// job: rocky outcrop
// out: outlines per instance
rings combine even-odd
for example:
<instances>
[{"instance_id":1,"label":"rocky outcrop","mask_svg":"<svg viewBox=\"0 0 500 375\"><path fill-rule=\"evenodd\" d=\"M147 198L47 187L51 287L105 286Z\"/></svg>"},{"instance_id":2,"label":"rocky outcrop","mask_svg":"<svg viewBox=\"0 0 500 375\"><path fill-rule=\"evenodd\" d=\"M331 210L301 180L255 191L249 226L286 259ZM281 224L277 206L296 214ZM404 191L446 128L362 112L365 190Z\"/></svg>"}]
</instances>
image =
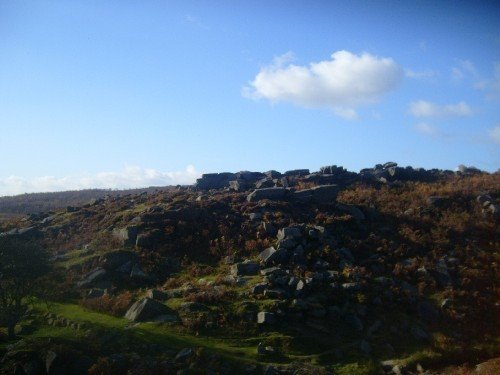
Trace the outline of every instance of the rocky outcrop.
<instances>
[{"instance_id":1,"label":"rocky outcrop","mask_svg":"<svg viewBox=\"0 0 500 375\"><path fill-rule=\"evenodd\" d=\"M217 189L221 189L229 186L229 182L236 179L235 173L224 172L222 173L213 173L203 174L201 178L197 179L195 186L196 188L204 190Z\"/></svg>"}]
</instances>

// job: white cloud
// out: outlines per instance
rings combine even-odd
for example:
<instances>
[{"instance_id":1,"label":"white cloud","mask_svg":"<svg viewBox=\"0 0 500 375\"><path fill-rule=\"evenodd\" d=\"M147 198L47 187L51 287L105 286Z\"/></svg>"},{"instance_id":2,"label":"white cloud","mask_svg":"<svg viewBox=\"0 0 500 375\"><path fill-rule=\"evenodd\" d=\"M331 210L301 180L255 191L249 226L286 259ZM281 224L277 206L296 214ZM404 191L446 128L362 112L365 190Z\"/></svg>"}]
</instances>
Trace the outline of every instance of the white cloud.
<instances>
[{"instance_id":1,"label":"white cloud","mask_svg":"<svg viewBox=\"0 0 500 375\"><path fill-rule=\"evenodd\" d=\"M415 128L419 133L430 136L435 137L437 137L439 134L438 130L433 126L427 123L420 123L416 125Z\"/></svg>"},{"instance_id":2,"label":"white cloud","mask_svg":"<svg viewBox=\"0 0 500 375\"><path fill-rule=\"evenodd\" d=\"M489 139L495 143L500 144L500 125L498 125L493 128L489 130Z\"/></svg>"},{"instance_id":3,"label":"white cloud","mask_svg":"<svg viewBox=\"0 0 500 375\"><path fill-rule=\"evenodd\" d=\"M357 55L347 51L337 51L332 54L330 60L311 63L307 66L294 65L290 63L293 56L290 52L275 59L272 64L262 68L248 87L243 88L243 95L250 98L257 99L264 98L274 102L287 101L306 108L326 107L333 110L336 115L353 120L357 117L356 108L362 105L373 103L379 101L383 95L392 90L399 84L403 76L403 69L390 58L380 58L367 53Z\"/></svg>"},{"instance_id":4,"label":"white cloud","mask_svg":"<svg viewBox=\"0 0 500 375\"><path fill-rule=\"evenodd\" d=\"M142 187L192 184L201 174L196 170L194 166L190 165L184 171L168 172L163 172L153 169L145 169L135 166L127 166L122 171L116 172L103 172L95 174L77 175L61 177L45 176L28 179L16 176L11 176L0 180L0 196L34 192L45 192L86 189L93 188L118 189L135 188Z\"/></svg>"},{"instance_id":5,"label":"white cloud","mask_svg":"<svg viewBox=\"0 0 500 375\"><path fill-rule=\"evenodd\" d=\"M422 100L410 103L410 107L409 110L412 115L416 117L465 117L470 116L474 113L469 105L462 101L456 104L439 105L428 101Z\"/></svg>"}]
</instances>

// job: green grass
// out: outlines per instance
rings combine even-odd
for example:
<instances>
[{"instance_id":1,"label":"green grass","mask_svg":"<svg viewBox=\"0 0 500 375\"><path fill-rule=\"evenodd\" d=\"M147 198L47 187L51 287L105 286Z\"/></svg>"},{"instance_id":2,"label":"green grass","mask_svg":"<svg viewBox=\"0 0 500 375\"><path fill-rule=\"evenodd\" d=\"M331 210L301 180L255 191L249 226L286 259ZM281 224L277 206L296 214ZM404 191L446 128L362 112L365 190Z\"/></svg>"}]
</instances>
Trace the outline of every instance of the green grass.
<instances>
[{"instance_id":1,"label":"green grass","mask_svg":"<svg viewBox=\"0 0 500 375\"><path fill-rule=\"evenodd\" d=\"M210 351L218 354L229 359L252 362L261 361L257 356L255 346L245 346L242 342L230 338L222 339L216 339L204 336L196 336L185 334L175 327L153 323L141 323L136 326L123 332L126 332L141 342L150 344L154 343L174 349L180 349L186 347L203 347ZM65 304L57 303L51 305L50 312L79 323L85 323L87 327L97 327L112 330L123 330L132 323L128 320L90 311L76 304ZM75 336L75 331L68 328L61 328L57 327L43 326L35 334L36 337L56 337L69 339ZM49 311L45 308L40 308L42 313Z\"/></svg>"},{"instance_id":2,"label":"green grass","mask_svg":"<svg viewBox=\"0 0 500 375\"><path fill-rule=\"evenodd\" d=\"M83 263L88 260L96 256L99 256L100 254L96 252L93 252L89 254L88 250L84 249L79 249L70 251L65 254L67 258L63 260L56 262L56 266L68 269L75 265Z\"/></svg>"}]
</instances>

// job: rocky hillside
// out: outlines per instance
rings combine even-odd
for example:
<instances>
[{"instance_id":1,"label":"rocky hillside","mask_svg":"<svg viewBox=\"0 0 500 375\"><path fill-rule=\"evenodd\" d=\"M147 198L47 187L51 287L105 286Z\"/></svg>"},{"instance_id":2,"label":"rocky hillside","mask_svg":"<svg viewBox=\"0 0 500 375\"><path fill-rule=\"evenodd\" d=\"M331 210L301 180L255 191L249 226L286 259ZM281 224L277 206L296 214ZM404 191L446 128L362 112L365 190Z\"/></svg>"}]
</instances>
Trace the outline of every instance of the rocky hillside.
<instances>
[{"instance_id":1,"label":"rocky hillside","mask_svg":"<svg viewBox=\"0 0 500 375\"><path fill-rule=\"evenodd\" d=\"M388 163L355 173L336 166L325 167L313 174L306 170L205 174L191 187L122 196L112 196L57 211L28 216L0 224L0 235L39 241L52 251L53 271L47 280L49 304L37 302L18 326L19 341L4 343L2 365L6 372L27 373L158 373L339 374L494 373L499 370L497 265L499 245L500 175L463 167L457 172L397 167L396 163Z\"/></svg>"}]
</instances>

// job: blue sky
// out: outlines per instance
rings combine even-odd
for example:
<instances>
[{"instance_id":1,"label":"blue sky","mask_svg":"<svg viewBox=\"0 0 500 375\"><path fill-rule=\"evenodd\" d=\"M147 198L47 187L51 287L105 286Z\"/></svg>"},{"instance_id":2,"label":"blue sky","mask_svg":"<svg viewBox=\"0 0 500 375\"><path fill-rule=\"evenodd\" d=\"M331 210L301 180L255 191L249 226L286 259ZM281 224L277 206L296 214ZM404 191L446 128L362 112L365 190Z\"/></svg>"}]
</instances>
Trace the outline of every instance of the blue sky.
<instances>
[{"instance_id":1,"label":"blue sky","mask_svg":"<svg viewBox=\"0 0 500 375\"><path fill-rule=\"evenodd\" d=\"M417 167L454 169L459 164L471 165L493 172L500 167L500 9L493 1L249 1L77 1L0 1L0 159L0 195L96 187L119 188L192 182L202 172L307 168L317 170L323 165L338 164L355 171L388 160Z\"/></svg>"}]
</instances>

